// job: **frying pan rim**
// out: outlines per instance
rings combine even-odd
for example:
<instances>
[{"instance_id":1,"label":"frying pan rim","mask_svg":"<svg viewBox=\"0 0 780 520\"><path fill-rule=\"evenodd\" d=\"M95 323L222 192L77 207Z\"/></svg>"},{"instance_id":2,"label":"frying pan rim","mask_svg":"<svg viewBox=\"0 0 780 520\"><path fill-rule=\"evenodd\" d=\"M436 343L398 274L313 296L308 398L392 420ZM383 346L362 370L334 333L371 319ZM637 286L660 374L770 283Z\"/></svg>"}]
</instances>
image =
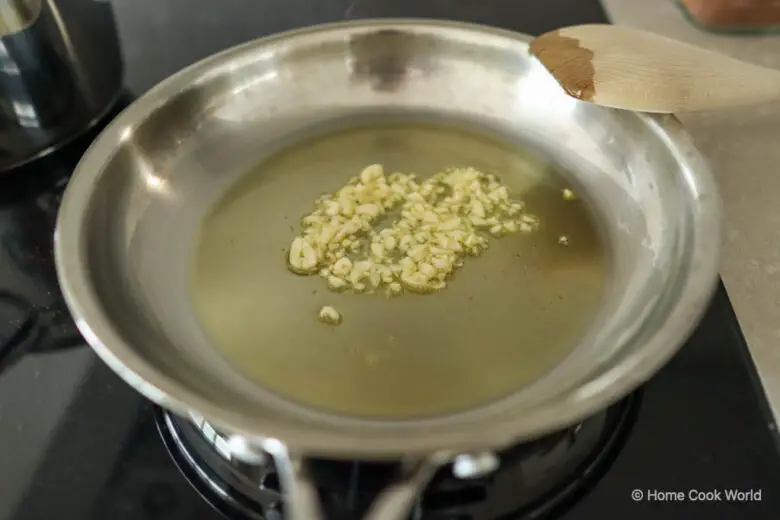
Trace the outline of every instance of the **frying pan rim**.
<instances>
[{"instance_id":1,"label":"frying pan rim","mask_svg":"<svg viewBox=\"0 0 780 520\"><path fill-rule=\"evenodd\" d=\"M122 137L123 129L140 124L184 86L213 72L215 66L250 51L308 35L340 31L345 35L368 30L408 29L492 37L527 45L531 37L505 30L478 24L430 19L381 19L337 22L288 31L251 41L208 57L169 77L139 98L110 124L93 143L80 161L64 194L54 234L56 268L66 302L82 335L101 359L125 381L152 401L180 415L201 417L223 433L241 435L259 442L268 438L281 439L298 451L309 454L354 458L394 458L402 455L468 451L500 448L525 439L534 438L575 423L622 398L648 379L674 355L699 321L716 286L721 235L720 224L720 202L714 180L704 159L676 118L668 115L635 114L643 123L655 130L697 184L694 234L696 242L680 299L682 309L670 316L666 328L674 333L657 334L639 351L563 399L534 410L523 417L492 417L493 425L459 423L449 430L439 427L435 434L426 434L431 424L428 420L408 421L413 427L399 431L391 421L383 428L351 430L330 426L316 427L299 418L276 422L257 416L240 415L224 409L185 387L148 362L126 343L100 305L87 269L87 234L83 222L94 196L93 189ZM463 416L456 413L442 420Z\"/></svg>"}]
</instances>

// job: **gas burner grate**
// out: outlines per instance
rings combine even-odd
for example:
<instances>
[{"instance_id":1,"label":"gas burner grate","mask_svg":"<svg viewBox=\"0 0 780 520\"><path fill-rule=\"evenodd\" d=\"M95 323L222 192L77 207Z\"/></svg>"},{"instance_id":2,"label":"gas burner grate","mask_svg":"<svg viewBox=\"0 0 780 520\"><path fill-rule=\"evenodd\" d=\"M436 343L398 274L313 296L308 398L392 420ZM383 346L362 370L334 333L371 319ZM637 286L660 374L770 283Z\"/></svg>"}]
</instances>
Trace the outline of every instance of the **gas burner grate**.
<instances>
[{"instance_id":1,"label":"gas burner grate","mask_svg":"<svg viewBox=\"0 0 780 520\"><path fill-rule=\"evenodd\" d=\"M483 477L465 480L456 478L449 467L442 469L425 490L412 515L415 520L538 520L557 517L587 493L609 468L623 447L637 416L641 399L640 392L636 392L621 402L569 429L514 447L499 454L501 462L499 469ZM197 424L158 409L158 427L167 448L182 473L209 503L231 519L273 520L283 518L283 501L276 472L271 461L259 466L249 466L231 457L227 440L206 422ZM325 509L335 518L360 518L359 513L371 499L372 493L366 490L379 486L394 470L396 464L318 460L311 465Z\"/></svg>"}]
</instances>

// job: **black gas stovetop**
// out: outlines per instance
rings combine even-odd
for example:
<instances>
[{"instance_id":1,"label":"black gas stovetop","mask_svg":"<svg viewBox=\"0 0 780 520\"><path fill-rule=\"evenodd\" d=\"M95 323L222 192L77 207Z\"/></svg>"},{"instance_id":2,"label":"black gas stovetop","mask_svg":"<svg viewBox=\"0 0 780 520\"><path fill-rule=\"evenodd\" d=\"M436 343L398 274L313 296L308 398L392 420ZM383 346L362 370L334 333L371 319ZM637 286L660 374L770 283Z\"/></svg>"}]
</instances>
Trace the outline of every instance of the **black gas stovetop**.
<instances>
[{"instance_id":1,"label":"black gas stovetop","mask_svg":"<svg viewBox=\"0 0 780 520\"><path fill-rule=\"evenodd\" d=\"M0 179L0 520L103 520L182 519L215 520L222 517L179 471L158 430L161 412L123 383L84 345L64 305L56 281L52 256L52 233L61 193L77 160L94 136L94 131L62 151ZM611 458L602 477L585 468L574 479L593 479L566 508L555 510L554 517L569 520L603 518L660 519L776 519L780 513L780 455L777 450L776 429L724 288L720 287L703 322L681 352L635 396L631 420L618 453ZM448 18L476 22L536 34L564 25L607 21L596 0L549 0L545 3L515 0L358 0L325 0L306 10L303 2L274 3L274 12L257 19L257 36L297 26L348 18L389 16ZM449 512L434 517L443 520L488 520ZM544 518L545 508L523 513L522 518ZM741 498L729 499L729 492L746 492Z\"/></svg>"}]
</instances>

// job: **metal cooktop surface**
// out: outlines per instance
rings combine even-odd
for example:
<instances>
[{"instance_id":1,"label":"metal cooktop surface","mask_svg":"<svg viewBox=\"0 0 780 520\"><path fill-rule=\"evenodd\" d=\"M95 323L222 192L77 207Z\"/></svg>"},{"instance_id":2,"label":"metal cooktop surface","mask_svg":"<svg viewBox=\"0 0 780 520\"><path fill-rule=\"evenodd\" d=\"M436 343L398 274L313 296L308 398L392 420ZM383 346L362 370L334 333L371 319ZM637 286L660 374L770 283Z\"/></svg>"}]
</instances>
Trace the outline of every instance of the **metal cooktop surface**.
<instances>
[{"instance_id":1,"label":"metal cooktop surface","mask_svg":"<svg viewBox=\"0 0 780 520\"><path fill-rule=\"evenodd\" d=\"M61 191L94 132L54 155L0 178L0 520L94 519L99 520L185 519L214 520L222 517L179 470L158 429L162 414L105 367L82 341L64 305L56 281L51 250L52 234ZM516 518L554 518L584 520L608 515L636 520L701 518L766 520L777 518L780 507L780 461L776 430L725 290L720 287L703 322L678 355L643 388L619 448L594 478L584 466L570 477L594 480L564 509L527 511ZM564 25L607 21L597 0L550 0L544 3L501 0L327 0L320 2L259 0L225 5L247 10L229 15L258 36L298 26L357 17L436 17L476 22L536 34ZM445 503L441 513L421 517L445 520L495 520L447 510ZM218 35L231 31L230 24L207 24L216 34L199 34L197 40L226 41ZM504 494L523 486L521 475L505 484Z\"/></svg>"}]
</instances>

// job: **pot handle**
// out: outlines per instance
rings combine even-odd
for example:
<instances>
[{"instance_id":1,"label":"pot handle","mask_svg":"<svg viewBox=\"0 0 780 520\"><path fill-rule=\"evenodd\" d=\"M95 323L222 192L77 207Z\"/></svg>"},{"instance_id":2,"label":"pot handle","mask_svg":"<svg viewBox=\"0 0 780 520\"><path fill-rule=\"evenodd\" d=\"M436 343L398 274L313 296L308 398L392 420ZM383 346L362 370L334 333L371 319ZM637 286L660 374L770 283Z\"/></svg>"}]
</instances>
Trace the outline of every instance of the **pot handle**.
<instances>
[{"instance_id":1,"label":"pot handle","mask_svg":"<svg viewBox=\"0 0 780 520\"><path fill-rule=\"evenodd\" d=\"M327 520L323 514L316 486L310 477L307 461L305 457L290 452L285 444L279 441L266 442L264 448L273 458L285 497L285 517L291 520ZM437 471L447 460L442 457L428 457L428 458L409 460L402 463L401 471L397 479L380 493L370 507L363 520L406 520L416 500Z\"/></svg>"}]
</instances>

